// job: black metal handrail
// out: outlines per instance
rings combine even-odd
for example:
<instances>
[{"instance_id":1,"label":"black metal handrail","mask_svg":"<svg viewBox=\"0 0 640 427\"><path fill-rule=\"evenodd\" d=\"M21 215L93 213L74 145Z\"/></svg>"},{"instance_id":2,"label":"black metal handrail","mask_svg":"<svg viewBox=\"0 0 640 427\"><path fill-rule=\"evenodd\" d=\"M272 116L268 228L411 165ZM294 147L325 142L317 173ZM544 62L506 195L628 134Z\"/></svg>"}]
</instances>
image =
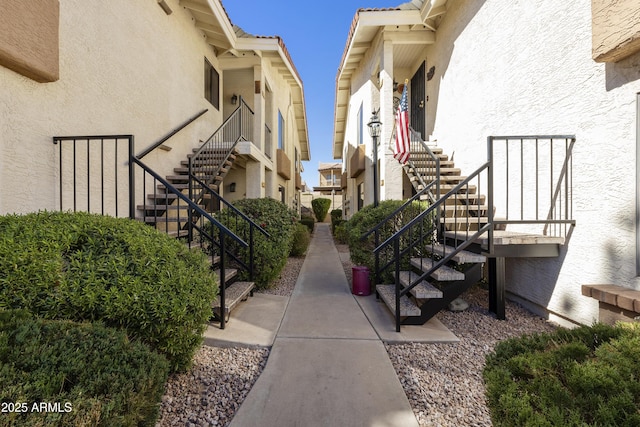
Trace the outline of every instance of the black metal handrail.
<instances>
[{"instance_id":1,"label":"black metal handrail","mask_svg":"<svg viewBox=\"0 0 640 427\"><path fill-rule=\"evenodd\" d=\"M169 139L200 117L208 111L208 109L204 109L198 113L188 119L183 123L170 132L165 136L155 143L148 148L143 151L136 156L140 160L160 146Z\"/></svg>"},{"instance_id":2,"label":"black metal handrail","mask_svg":"<svg viewBox=\"0 0 640 427\"><path fill-rule=\"evenodd\" d=\"M134 147L134 136L129 134L118 135L60 136L53 137L53 144L58 146L59 178L59 202L60 212L70 208L65 205L65 199L73 198L73 211L83 210L87 212L94 212L99 211L102 215L111 214L117 218L120 214L121 196L119 175L120 165L128 163L129 157L133 155ZM68 167L72 168L73 185L72 190L72 196L65 197L65 189L64 180ZM135 212L135 201L130 190L128 196L128 213L131 218ZM95 202L96 199L91 197L96 191L92 182L99 182L100 194L99 203ZM128 168L128 178L131 183L133 171L129 163ZM109 158L113 158L111 167L106 167ZM86 196L86 205L81 203L81 196ZM70 154L64 147L71 143ZM121 144L125 144L125 149L118 149ZM113 205L113 209L108 208L107 204ZM78 171L82 163L82 172ZM70 155L69 160L64 154Z\"/></svg>"},{"instance_id":3,"label":"black metal handrail","mask_svg":"<svg viewBox=\"0 0 640 427\"><path fill-rule=\"evenodd\" d=\"M194 234L198 233L201 245L207 244L218 249L220 270L219 281L220 323L221 330L225 327L225 319L224 308L226 304L226 270L228 266L227 256L234 256L227 248L227 239L242 247L250 247L247 242L235 234L224 225L198 205L136 157L132 156L130 161L141 168L143 173L142 180L142 188L145 193L149 188L153 188L153 203L147 205L145 196L143 204L139 209L145 216L147 211L154 211L153 217L148 221L143 216L142 221L158 224L164 224L164 232L168 234L174 234L179 238L186 238L190 246L195 240ZM164 192L158 193L158 186L163 186ZM158 210L164 210L164 216L158 216ZM214 235L214 230L218 230L218 239ZM147 176L151 177L151 182L147 184ZM159 204L157 200L164 200L164 204ZM170 212L174 212L174 217L170 216ZM135 183L130 187L135 189Z\"/></svg>"},{"instance_id":4,"label":"black metal handrail","mask_svg":"<svg viewBox=\"0 0 640 427\"><path fill-rule=\"evenodd\" d=\"M375 277L380 277L389 267L394 266L396 302L395 312L396 330L400 332L400 299L439 268L447 263L458 253L469 246L481 235L493 228L491 213L488 218L464 215L458 216L457 205L468 208L475 205L480 213L482 200L479 194L482 189L482 176L487 175L483 181L488 182L491 171L491 163L487 162L448 192L433 203L372 251L377 258ZM403 265L407 265L412 257L436 259L429 266L421 269L423 274L413 276L405 288L400 283L400 272ZM448 226L456 229L464 227L464 232L449 239L443 231ZM440 215L449 201L454 206L452 223L447 216ZM378 261L383 255L387 255L383 262ZM392 252L388 253L390 247Z\"/></svg>"},{"instance_id":5,"label":"black metal handrail","mask_svg":"<svg viewBox=\"0 0 640 427\"><path fill-rule=\"evenodd\" d=\"M191 180L195 181L206 194L220 204L220 212L231 213L232 218L226 218L229 222L234 221L236 233L240 229L237 222L242 221L249 225L248 236L244 236L249 240L249 258L248 262L242 259L231 251L230 254L233 261L243 269L247 271L249 276L249 280L253 282L255 261L254 247L254 230L256 230L268 238L271 238L270 234L245 214L196 177L190 176Z\"/></svg>"},{"instance_id":6,"label":"black metal handrail","mask_svg":"<svg viewBox=\"0 0 640 427\"><path fill-rule=\"evenodd\" d=\"M211 185L229 160L235 148L240 141L244 140L249 141L253 141L253 119L254 113L241 96L239 105L236 109L193 155L189 157L189 174L195 176L200 176L207 185Z\"/></svg>"}]
</instances>

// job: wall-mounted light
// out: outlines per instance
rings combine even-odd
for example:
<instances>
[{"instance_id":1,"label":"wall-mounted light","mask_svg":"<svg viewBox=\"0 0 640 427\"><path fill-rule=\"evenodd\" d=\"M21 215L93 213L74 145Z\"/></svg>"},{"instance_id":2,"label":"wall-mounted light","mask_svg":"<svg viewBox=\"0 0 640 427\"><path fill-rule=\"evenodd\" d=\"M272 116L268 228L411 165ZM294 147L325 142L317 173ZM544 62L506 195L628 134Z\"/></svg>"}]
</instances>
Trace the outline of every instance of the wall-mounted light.
<instances>
[{"instance_id":1,"label":"wall-mounted light","mask_svg":"<svg viewBox=\"0 0 640 427\"><path fill-rule=\"evenodd\" d=\"M238 100L238 96L235 94L233 94L231 98L231 104L236 105Z\"/></svg>"},{"instance_id":2,"label":"wall-mounted light","mask_svg":"<svg viewBox=\"0 0 640 427\"><path fill-rule=\"evenodd\" d=\"M236 192L236 184L237 183L233 182L229 184L229 192L232 193Z\"/></svg>"}]
</instances>

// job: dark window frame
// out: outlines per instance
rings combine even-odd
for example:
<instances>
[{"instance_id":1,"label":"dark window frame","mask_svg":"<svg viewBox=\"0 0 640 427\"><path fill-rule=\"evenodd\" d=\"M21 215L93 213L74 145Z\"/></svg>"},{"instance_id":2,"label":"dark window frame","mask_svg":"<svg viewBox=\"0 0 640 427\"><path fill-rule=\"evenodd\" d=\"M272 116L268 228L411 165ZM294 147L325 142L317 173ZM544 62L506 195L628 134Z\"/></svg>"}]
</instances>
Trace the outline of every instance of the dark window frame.
<instances>
[{"instance_id":1,"label":"dark window frame","mask_svg":"<svg viewBox=\"0 0 640 427\"><path fill-rule=\"evenodd\" d=\"M204 79L204 96L210 104L218 110L220 109L220 77L218 72L208 60L209 59L205 58Z\"/></svg>"}]
</instances>

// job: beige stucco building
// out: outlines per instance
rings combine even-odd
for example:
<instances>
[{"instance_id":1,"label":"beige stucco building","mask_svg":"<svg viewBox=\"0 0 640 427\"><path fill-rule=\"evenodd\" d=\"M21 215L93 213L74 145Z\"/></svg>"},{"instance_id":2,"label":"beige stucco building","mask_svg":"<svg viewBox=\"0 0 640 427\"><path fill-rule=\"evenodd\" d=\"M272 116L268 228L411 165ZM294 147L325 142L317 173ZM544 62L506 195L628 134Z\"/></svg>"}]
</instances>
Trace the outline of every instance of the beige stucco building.
<instances>
[{"instance_id":1,"label":"beige stucco building","mask_svg":"<svg viewBox=\"0 0 640 427\"><path fill-rule=\"evenodd\" d=\"M576 135L572 153L573 181L569 188L572 198L571 207L575 224L556 258L506 258L506 278L507 294L556 320L589 324L598 318L598 301L582 295L581 285L606 283L640 291L640 272L638 208L640 158L635 155L640 144L640 8L635 1L574 0L565 2L488 0L484 1L415 0L390 9L360 9L354 17L337 74L333 150L334 158L342 160L347 182L344 201L352 207L348 215L373 202L373 145L366 126L373 110L380 109L381 137L377 151L380 199L406 199L415 191L408 176L389 150L400 84L408 80L411 124L429 146L439 148L466 176L487 160L487 137L493 135ZM504 215L505 206L495 203L496 215ZM503 192L505 179L495 183ZM525 155L522 164L534 161Z\"/></svg>"},{"instance_id":2,"label":"beige stucco building","mask_svg":"<svg viewBox=\"0 0 640 427\"><path fill-rule=\"evenodd\" d=\"M55 136L78 135L134 135L136 153L140 153L198 114L203 113L144 157L144 161L162 177L170 176L192 152L211 136L241 104L247 108L243 123L251 130L249 139L238 142L234 159L218 189L227 199L273 197L299 210L301 162L310 158L303 84L283 41L278 37L255 37L233 25L219 0L171 0L136 2L121 0L102 2L44 0L36 3L11 0L4 3L0 24L0 164L0 213L21 213L47 209L71 209L70 176L65 167L70 155L68 146L61 151L52 142ZM120 212L127 213L130 202L126 197L112 196L111 187L119 186L123 195L127 193L126 153L124 158L115 160L122 170L105 178L107 205L120 205ZM81 204L88 187L95 194L100 178L89 175L99 170L99 156L93 152L80 170L90 178L77 176L87 187L78 194L78 209L93 209L93 201ZM106 158L116 156L105 148ZM78 156L83 155L84 148L78 146Z\"/></svg>"}]
</instances>

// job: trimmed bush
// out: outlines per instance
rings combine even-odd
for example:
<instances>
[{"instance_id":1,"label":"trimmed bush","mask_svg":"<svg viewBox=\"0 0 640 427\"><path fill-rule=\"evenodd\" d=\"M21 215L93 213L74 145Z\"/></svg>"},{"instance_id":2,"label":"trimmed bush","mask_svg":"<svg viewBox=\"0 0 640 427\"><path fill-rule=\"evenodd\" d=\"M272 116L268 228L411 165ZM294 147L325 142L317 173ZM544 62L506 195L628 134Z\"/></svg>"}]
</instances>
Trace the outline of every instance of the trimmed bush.
<instances>
[{"instance_id":1,"label":"trimmed bush","mask_svg":"<svg viewBox=\"0 0 640 427\"><path fill-rule=\"evenodd\" d=\"M296 226L293 237L293 242L291 251L290 255L296 257L304 255L309 245L310 241L310 234L307 227L301 223L297 223Z\"/></svg>"},{"instance_id":2,"label":"trimmed bush","mask_svg":"<svg viewBox=\"0 0 640 427\"><path fill-rule=\"evenodd\" d=\"M342 209L335 209L330 212L330 215L332 223L335 221L343 219L342 218Z\"/></svg>"},{"instance_id":3,"label":"trimmed bush","mask_svg":"<svg viewBox=\"0 0 640 427\"><path fill-rule=\"evenodd\" d=\"M371 205L366 206L354 215L345 225L348 243L352 260L354 264L368 267L372 273L375 268L375 258L373 251L376 246L375 240L373 235L362 241L361 236L376 226L383 220L401 206L403 205L404 201L396 200L387 200L379 203L378 208ZM399 229L410 222L420 212L426 208L426 202L415 202L392 222L392 226L383 227L379 233L379 243L383 242L393 235ZM431 222L428 218L423 221L423 226L426 231L431 226ZM429 239L426 243L430 243Z\"/></svg>"},{"instance_id":4,"label":"trimmed bush","mask_svg":"<svg viewBox=\"0 0 640 427\"><path fill-rule=\"evenodd\" d=\"M270 198L263 198L259 199L245 199L235 202L234 206L252 219L269 233L269 238L258 232L254 233L254 280L258 288L267 288L270 282L278 277L280 272L285 265L291 249L292 245L297 213L290 209L285 204ZM237 235L242 236L248 236L248 225L243 221L238 221L224 210L217 214L221 222ZM236 249L243 259L248 259L248 248ZM247 279L246 275L242 272L242 278Z\"/></svg>"},{"instance_id":5,"label":"trimmed bush","mask_svg":"<svg viewBox=\"0 0 640 427\"><path fill-rule=\"evenodd\" d=\"M170 366L164 357L152 351L145 345L135 341L130 341L124 332L97 324L35 319L27 311L16 311L0 311L0 401L3 405L3 411L0 415L2 426L42 426L46 425L67 426L107 425L154 426L157 417L159 405ZM47 411L39 411L40 403L57 405Z\"/></svg>"},{"instance_id":6,"label":"trimmed bush","mask_svg":"<svg viewBox=\"0 0 640 427\"><path fill-rule=\"evenodd\" d=\"M132 220L81 213L42 212L23 216L11 215L0 217L0 309L25 309L43 318L82 321L102 321L108 326L125 329L131 338L139 339L168 358L173 371L188 368L194 353L202 342L202 334L212 313L211 303L217 292L217 282L203 253L199 251L189 251L185 245L146 225Z\"/></svg>"},{"instance_id":7,"label":"trimmed bush","mask_svg":"<svg viewBox=\"0 0 640 427\"><path fill-rule=\"evenodd\" d=\"M585 326L570 330L562 329L552 333L534 335L511 339L499 343L492 354L488 355L483 373L488 403L494 426L528 425L533 426L640 426L640 324L620 324L614 327L596 323L591 327Z\"/></svg>"},{"instance_id":8,"label":"trimmed bush","mask_svg":"<svg viewBox=\"0 0 640 427\"><path fill-rule=\"evenodd\" d=\"M329 209L331 205L331 200L326 198L318 198L312 200L312 208L315 216L318 222L323 222L325 219Z\"/></svg>"},{"instance_id":9,"label":"trimmed bush","mask_svg":"<svg viewBox=\"0 0 640 427\"><path fill-rule=\"evenodd\" d=\"M347 221L344 221L339 224L336 227L334 231L334 237L338 243L343 244L348 244L348 240Z\"/></svg>"},{"instance_id":10,"label":"trimmed bush","mask_svg":"<svg viewBox=\"0 0 640 427\"><path fill-rule=\"evenodd\" d=\"M302 216L300 220L300 223L304 225L308 228L310 233L313 233L314 230L315 220L313 217L307 216Z\"/></svg>"}]
</instances>

